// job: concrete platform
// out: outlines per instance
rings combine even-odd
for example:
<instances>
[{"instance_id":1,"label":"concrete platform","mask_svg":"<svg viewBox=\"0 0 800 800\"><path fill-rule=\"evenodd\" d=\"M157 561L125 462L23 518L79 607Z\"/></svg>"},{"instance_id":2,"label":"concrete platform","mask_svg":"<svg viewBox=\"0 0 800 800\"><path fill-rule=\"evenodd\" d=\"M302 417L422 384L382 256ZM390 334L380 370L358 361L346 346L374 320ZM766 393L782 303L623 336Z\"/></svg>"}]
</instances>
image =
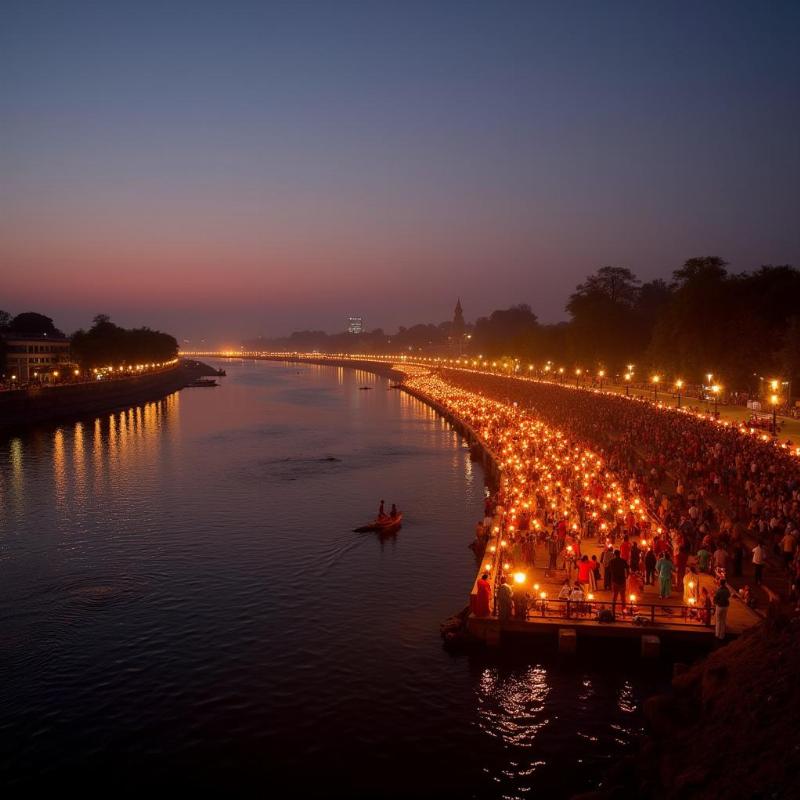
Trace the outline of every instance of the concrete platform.
<instances>
[{"instance_id":1,"label":"concrete platform","mask_svg":"<svg viewBox=\"0 0 800 800\"><path fill-rule=\"evenodd\" d=\"M548 636L559 641L560 650L563 629L575 630L563 647L572 647L572 641L585 638L620 638L641 640L643 636L655 636L662 642L692 642L709 647L714 645L713 617L710 626L688 616L682 593L674 589L670 598L660 600L656 586L645 586L643 594L637 598L636 608L648 621L642 625L634 623L630 613L622 614L620 604L616 606L616 619L612 622L599 622L596 618L597 610L611 607L611 592L599 587L593 594L593 600L577 610L571 603L568 617L565 603L554 602L568 573L562 568L549 572L543 568L550 560L545 546L536 547L535 564L523 566L526 577L525 586L532 598L526 619L512 618L501 623L496 616L486 617L469 616L467 624L471 634L490 644L498 644L502 635L525 636ZM728 635L734 637L761 621L761 616L733 596L727 620ZM582 553L600 556L605 544L596 540L583 540ZM493 563L493 572L503 564L498 555L487 550L479 569L479 575L488 563ZM711 575L699 574L700 586L705 586L713 597L715 583ZM642 652L652 652L654 645L642 641ZM546 600L537 600L542 591L546 593ZM545 605L542 615L542 601Z\"/></svg>"}]
</instances>

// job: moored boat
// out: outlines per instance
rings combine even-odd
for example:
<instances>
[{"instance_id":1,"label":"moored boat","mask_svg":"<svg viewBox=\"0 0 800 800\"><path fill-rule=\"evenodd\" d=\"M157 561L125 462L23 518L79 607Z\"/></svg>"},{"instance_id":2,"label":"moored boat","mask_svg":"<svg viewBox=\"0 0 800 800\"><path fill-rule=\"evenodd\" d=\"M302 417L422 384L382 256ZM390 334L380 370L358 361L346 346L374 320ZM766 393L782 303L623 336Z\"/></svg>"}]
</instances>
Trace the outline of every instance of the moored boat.
<instances>
[{"instance_id":1,"label":"moored boat","mask_svg":"<svg viewBox=\"0 0 800 800\"><path fill-rule=\"evenodd\" d=\"M199 378L194 380L187 384L188 387L214 387L218 385L216 380L212 378Z\"/></svg>"}]
</instances>

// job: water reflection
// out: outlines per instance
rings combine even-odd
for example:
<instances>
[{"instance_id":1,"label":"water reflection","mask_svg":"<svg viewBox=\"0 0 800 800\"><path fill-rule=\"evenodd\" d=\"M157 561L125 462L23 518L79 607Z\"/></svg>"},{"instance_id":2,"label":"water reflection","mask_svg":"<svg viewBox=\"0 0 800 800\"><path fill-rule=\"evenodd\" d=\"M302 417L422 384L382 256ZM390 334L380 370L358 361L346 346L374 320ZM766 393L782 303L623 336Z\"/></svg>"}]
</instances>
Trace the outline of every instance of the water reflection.
<instances>
[{"instance_id":1,"label":"water reflection","mask_svg":"<svg viewBox=\"0 0 800 800\"><path fill-rule=\"evenodd\" d=\"M55 503L57 508L62 512L66 499L66 478L67 468L65 457L64 435L63 430L60 428L55 431L53 438L53 469L55 496Z\"/></svg>"},{"instance_id":2,"label":"water reflection","mask_svg":"<svg viewBox=\"0 0 800 800\"><path fill-rule=\"evenodd\" d=\"M534 745L539 730L549 723L545 713L547 700L550 691L546 670L540 666L532 666L523 672L500 676L497 669L485 670L479 683L478 725L487 735L501 739L507 745L528 748Z\"/></svg>"},{"instance_id":3,"label":"water reflection","mask_svg":"<svg viewBox=\"0 0 800 800\"><path fill-rule=\"evenodd\" d=\"M76 501L81 504L85 503L86 499L86 456L84 444L84 433L85 427L82 422L77 422L74 427L72 461L74 486L73 491Z\"/></svg>"},{"instance_id":4,"label":"water reflection","mask_svg":"<svg viewBox=\"0 0 800 800\"><path fill-rule=\"evenodd\" d=\"M0 441L0 455L6 453L0 465L0 487L2 494L0 521L12 516L18 521L36 509L42 511L41 498L48 496L59 516L75 514L90 501L90 494L100 495L105 491L117 491L127 483L126 470L143 455L148 454L153 458L165 456L165 450L159 446L159 439L178 412L178 393L161 400L96 417L90 422L79 421L74 423L36 429L24 436L17 435ZM91 452L86 449L87 435L91 440Z\"/></svg>"},{"instance_id":5,"label":"water reflection","mask_svg":"<svg viewBox=\"0 0 800 800\"><path fill-rule=\"evenodd\" d=\"M484 475L453 428L413 396L388 389L388 380L339 368L231 362L220 388L184 391L157 402L0 441L0 560L0 638L16 644L3 652L4 703L0 704L0 771L62 772L79 762L88 770L104 768L109 750L126 753L119 773L128 781L152 779L180 763L201 780L223 779L227 791L280 777L324 796L331 785L350 788L353 795L377 797L390 785L397 795L419 795L422 781L456 797L558 797L551 787L588 788L600 762L635 738L643 682L620 669L606 674L563 670L534 655L514 660L453 657L440 647L438 623L464 605L476 566L468 545L482 511ZM355 534L382 496L400 501L407 518L395 537Z\"/></svg>"}]
</instances>

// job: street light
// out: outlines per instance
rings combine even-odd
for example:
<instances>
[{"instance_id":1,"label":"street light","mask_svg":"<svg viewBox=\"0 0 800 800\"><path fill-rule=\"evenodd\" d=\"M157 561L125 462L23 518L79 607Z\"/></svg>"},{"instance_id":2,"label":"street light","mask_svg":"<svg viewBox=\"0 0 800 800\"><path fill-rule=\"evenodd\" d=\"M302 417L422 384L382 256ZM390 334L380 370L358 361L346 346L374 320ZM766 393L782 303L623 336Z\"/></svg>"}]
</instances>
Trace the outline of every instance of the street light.
<instances>
[{"instance_id":1,"label":"street light","mask_svg":"<svg viewBox=\"0 0 800 800\"><path fill-rule=\"evenodd\" d=\"M625 373L624 378L626 383L625 384L626 396L630 396L630 382L632 378L632 373L629 371Z\"/></svg>"},{"instance_id":2,"label":"street light","mask_svg":"<svg viewBox=\"0 0 800 800\"><path fill-rule=\"evenodd\" d=\"M675 381L675 387L677 391L677 408L681 408L681 391L684 384L683 380L679 379Z\"/></svg>"},{"instance_id":3,"label":"street light","mask_svg":"<svg viewBox=\"0 0 800 800\"><path fill-rule=\"evenodd\" d=\"M721 388L718 384L714 384L711 388L711 390L714 396L714 414L716 418L718 411L718 396Z\"/></svg>"},{"instance_id":4,"label":"street light","mask_svg":"<svg viewBox=\"0 0 800 800\"><path fill-rule=\"evenodd\" d=\"M772 435L777 437L777 407L779 403L779 396L776 394L772 394L770 397L770 402L772 406ZM773 385L777 383L776 381L773 381Z\"/></svg>"},{"instance_id":5,"label":"street light","mask_svg":"<svg viewBox=\"0 0 800 800\"><path fill-rule=\"evenodd\" d=\"M579 379L581 374L581 370L580 368L576 368L575 372L576 378L576 388L578 387L579 383Z\"/></svg>"},{"instance_id":6,"label":"street light","mask_svg":"<svg viewBox=\"0 0 800 800\"><path fill-rule=\"evenodd\" d=\"M661 376L657 375L652 376L652 380L654 392L654 402L657 402L657 397L658 385L660 381L660 377Z\"/></svg>"},{"instance_id":7,"label":"street light","mask_svg":"<svg viewBox=\"0 0 800 800\"><path fill-rule=\"evenodd\" d=\"M605 375L605 370L601 369L598 373L599 381L599 387L602 392L603 380L603 379Z\"/></svg>"}]
</instances>

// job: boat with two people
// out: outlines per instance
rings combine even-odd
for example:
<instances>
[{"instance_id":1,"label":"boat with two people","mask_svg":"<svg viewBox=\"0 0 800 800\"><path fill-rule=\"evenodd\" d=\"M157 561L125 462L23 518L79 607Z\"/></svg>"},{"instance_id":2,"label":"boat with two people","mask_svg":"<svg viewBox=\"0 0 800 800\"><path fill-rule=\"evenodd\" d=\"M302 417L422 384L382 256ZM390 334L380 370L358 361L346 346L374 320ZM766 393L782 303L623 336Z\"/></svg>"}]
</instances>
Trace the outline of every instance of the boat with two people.
<instances>
[{"instance_id":1,"label":"boat with two people","mask_svg":"<svg viewBox=\"0 0 800 800\"><path fill-rule=\"evenodd\" d=\"M375 520L355 529L354 532L377 532L383 534L395 533L402 525L403 514L397 508L393 503L389 513L385 513L385 501L381 499L378 514Z\"/></svg>"}]
</instances>

